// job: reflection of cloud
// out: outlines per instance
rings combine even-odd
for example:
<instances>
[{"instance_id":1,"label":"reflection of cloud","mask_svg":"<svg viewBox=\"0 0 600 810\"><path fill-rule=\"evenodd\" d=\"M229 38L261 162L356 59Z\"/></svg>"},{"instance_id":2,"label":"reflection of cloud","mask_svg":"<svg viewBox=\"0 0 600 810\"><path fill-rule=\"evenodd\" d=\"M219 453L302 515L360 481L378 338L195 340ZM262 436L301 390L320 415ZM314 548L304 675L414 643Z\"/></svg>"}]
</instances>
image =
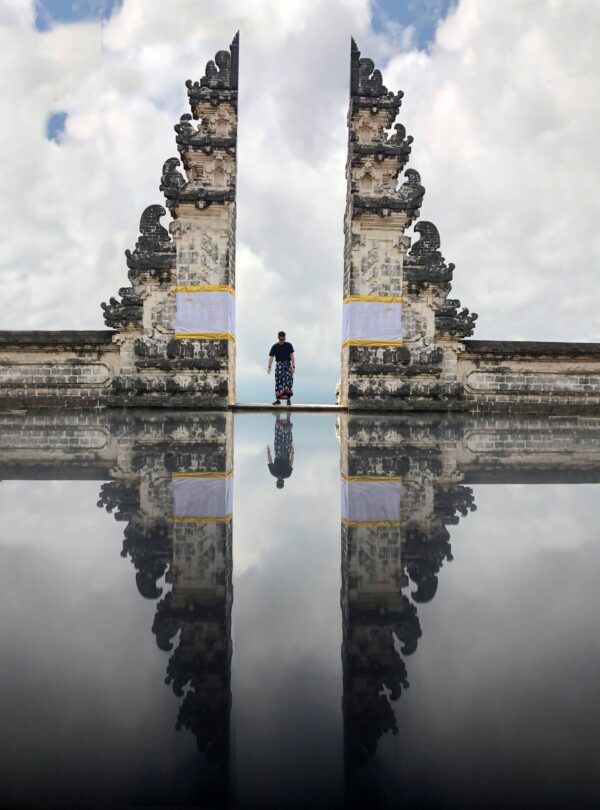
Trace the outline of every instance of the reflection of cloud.
<instances>
[{"instance_id":1,"label":"reflection of cloud","mask_svg":"<svg viewBox=\"0 0 600 810\"><path fill-rule=\"evenodd\" d=\"M109 806L134 793L145 804L170 802L164 791L164 773L180 773L196 756L194 740L176 742L182 753L177 755L173 725L178 702L163 685L166 655L158 650L150 630L156 605L139 598L131 565L121 557L123 525L96 507L100 481L1 481L0 486L0 511L4 517L0 538L0 615L0 644L6 664L0 671L0 706L4 734L12 743L3 748L0 776L3 806L51 804L59 794L64 804L79 805L84 795ZM187 787L181 783L181 801L185 801ZM172 779L170 801L179 779Z\"/></svg>"},{"instance_id":2,"label":"reflection of cloud","mask_svg":"<svg viewBox=\"0 0 600 810\"><path fill-rule=\"evenodd\" d=\"M295 453L294 473L281 492L266 467L266 444L272 444L274 417L269 414L236 416L234 429L236 446L234 503L234 652L232 673L234 734L237 743L236 778L238 793L249 804L279 806L293 795L299 804L337 806L341 790L341 756L342 750L341 703L340 514L339 446L335 437L333 415L292 415Z\"/></svg>"},{"instance_id":3,"label":"reflection of cloud","mask_svg":"<svg viewBox=\"0 0 600 810\"><path fill-rule=\"evenodd\" d=\"M596 526L597 486L476 486L477 511L452 530L454 561L445 570L434 602L418 607L424 634L410 668L411 688L398 704L401 737L382 740L380 778L395 786L398 756L413 780L402 782L407 800L416 795L427 804L422 785L435 785L436 795L450 797L457 806L489 806L495 802L497 786L502 781L503 801L523 806L561 807L566 794L574 807L592 805L598 789L595 740L600 717L597 661L600 656L600 639L597 628L600 594L597 583L600 558ZM564 540L564 521L553 521L559 513L567 513L573 542ZM538 511L545 516L543 531L539 531Z\"/></svg>"},{"instance_id":4,"label":"reflection of cloud","mask_svg":"<svg viewBox=\"0 0 600 810\"><path fill-rule=\"evenodd\" d=\"M334 430L335 418L330 415L304 414L292 413L295 459L293 475L286 484L283 491L276 489L275 482L267 467L266 448L269 444L273 450L273 431L274 419L271 413L256 415L244 414L236 418L234 430L235 435L234 538L234 561L236 578L255 568L264 569L268 555L282 553L281 544L288 542L294 554L302 554L307 542L300 517L310 510L312 526L333 528L333 536L339 539L340 501L339 462L339 449Z\"/></svg>"}]
</instances>

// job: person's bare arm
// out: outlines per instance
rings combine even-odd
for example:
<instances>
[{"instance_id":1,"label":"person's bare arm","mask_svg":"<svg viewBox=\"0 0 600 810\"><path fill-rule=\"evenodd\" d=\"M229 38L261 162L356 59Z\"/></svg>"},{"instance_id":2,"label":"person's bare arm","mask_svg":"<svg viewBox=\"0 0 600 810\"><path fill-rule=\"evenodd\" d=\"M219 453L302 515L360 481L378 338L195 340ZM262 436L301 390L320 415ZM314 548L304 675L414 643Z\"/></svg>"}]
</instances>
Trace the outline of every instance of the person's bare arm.
<instances>
[{"instance_id":1,"label":"person's bare arm","mask_svg":"<svg viewBox=\"0 0 600 810\"><path fill-rule=\"evenodd\" d=\"M292 447L290 455L290 465L292 468L294 463L295 453L294 448Z\"/></svg>"},{"instance_id":2,"label":"person's bare arm","mask_svg":"<svg viewBox=\"0 0 600 810\"><path fill-rule=\"evenodd\" d=\"M292 352L290 356L291 362L292 372L296 371L295 370L295 353Z\"/></svg>"},{"instance_id":3,"label":"person's bare arm","mask_svg":"<svg viewBox=\"0 0 600 810\"><path fill-rule=\"evenodd\" d=\"M268 464L272 464L273 462L272 453L271 455L271 450L270 446L267 446L267 456Z\"/></svg>"},{"instance_id":4,"label":"person's bare arm","mask_svg":"<svg viewBox=\"0 0 600 810\"><path fill-rule=\"evenodd\" d=\"M273 356L270 355L268 358L268 368L267 370L269 375L271 372L273 360Z\"/></svg>"}]
</instances>

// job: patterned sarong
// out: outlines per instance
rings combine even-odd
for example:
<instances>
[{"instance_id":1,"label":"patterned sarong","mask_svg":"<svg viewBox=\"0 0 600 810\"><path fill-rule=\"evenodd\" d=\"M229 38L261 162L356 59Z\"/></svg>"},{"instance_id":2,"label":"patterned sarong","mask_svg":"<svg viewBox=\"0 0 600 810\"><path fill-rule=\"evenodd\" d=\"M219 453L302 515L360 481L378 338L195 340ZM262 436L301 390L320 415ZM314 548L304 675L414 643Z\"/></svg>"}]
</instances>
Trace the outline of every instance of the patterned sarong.
<instances>
[{"instance_id":1,"label":"patterned sarong","mask_svg":"<svg viewBox=\"0 0 600 810\"><path fill-rule=\"evenodd\" d=\"M291 361L281 361L276 363L275 376L275 393L276 399L290 399L293 395L293 376L292 372Z\"/></svg>"},{"instance_id":2,"label":"patterned sarong","mask_svg":"<svg viewBox=\"0 0 600 810\"><path fill-rule=\"evenodd\" d=\"M274 448L275 457L289 460L293 446L293 442L292 423L288 420L284 420L278 418L275 423Z\"/></svg>"}]
</instances>

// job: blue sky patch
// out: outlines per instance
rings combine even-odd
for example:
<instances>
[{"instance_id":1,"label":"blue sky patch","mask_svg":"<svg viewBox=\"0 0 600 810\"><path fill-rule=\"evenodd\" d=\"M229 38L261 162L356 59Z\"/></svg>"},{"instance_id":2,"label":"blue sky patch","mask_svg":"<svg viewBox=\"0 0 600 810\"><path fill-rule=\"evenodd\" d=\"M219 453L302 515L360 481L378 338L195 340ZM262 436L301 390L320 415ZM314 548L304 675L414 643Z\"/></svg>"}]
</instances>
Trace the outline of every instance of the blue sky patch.
<instances>
[{"instance_id":1,"label":"blue sky patch","mask_svg":"<svg viewBox=\"0 0 600 810\"><path fill-rule=\"evenodd\" d=\"M47 31L56 24L75 23L94 19L105 20L121 7L122 0L37 0L35 9L36 13L35 20L35 26L38 31Z\"/></svg>"},{"instance_id":2,"label":"blue sky patch","mask_svg":"<svg viewBox=\"0 0 600 810\"><path fill-rule=\"evenodd\" d=\"M448 14L457 4L457 0L373 0L373 26L376 31L383 32L390 23L403 26L413 26L416 38L416 43L419 49L425 49L434 39L436 27L439 21L445 18Z\"/></svg>"},{"instance_id":3,"label":"blue sky patch","mask_svg":"<svg viewBox=\"0 0 600 810\"><path fill-rule=\"evenodd\" d=\"M53 112L49 117L46 124L46 136L48 140L55 141L56 143L60 143L61 137L64 131L68 114L65 112Z\"/></svg>"}]
</instances>

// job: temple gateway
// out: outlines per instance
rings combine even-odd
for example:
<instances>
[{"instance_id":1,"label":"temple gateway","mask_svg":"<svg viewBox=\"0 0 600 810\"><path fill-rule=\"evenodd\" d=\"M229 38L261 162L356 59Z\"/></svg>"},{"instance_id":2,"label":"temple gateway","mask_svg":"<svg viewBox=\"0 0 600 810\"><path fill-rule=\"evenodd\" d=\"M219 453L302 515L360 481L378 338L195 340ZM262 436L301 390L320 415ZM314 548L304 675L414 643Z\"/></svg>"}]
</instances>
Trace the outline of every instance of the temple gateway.
<instances>
[{"instance_id":1,"label":"temple gateway","mask_svg":"<svg viewBox=\"0 0 600 810\"><path fill-rule=\"evenodd\" d=\"M495 411L597 413L600 405L600 343L485 341L471 340L477 317L450 296L454 265L445 261L436 224L420 219L425 191L418 171L407 167L414 140L397 119L404 94L388 90L372 60L363 57L352 40L350 59L350 93L348 119L347 197L344 221L343 292L343 324L339 402L340 409L404 411ZM191 111L175 125L178 156L164 162L160 184L165 206L154 203L141 213L139 239L132 251L126 251L129 284L102 306L107 329L88 331L0 331L0 407L147 407L225 409L235 407L235 250L239 37L237 33L228 50L218 52L198 82L186 82ZM162 222L167 208L172 219L168 228ZM413 244L405 231L414 224Z\"/></svg>"}]
</instances>

